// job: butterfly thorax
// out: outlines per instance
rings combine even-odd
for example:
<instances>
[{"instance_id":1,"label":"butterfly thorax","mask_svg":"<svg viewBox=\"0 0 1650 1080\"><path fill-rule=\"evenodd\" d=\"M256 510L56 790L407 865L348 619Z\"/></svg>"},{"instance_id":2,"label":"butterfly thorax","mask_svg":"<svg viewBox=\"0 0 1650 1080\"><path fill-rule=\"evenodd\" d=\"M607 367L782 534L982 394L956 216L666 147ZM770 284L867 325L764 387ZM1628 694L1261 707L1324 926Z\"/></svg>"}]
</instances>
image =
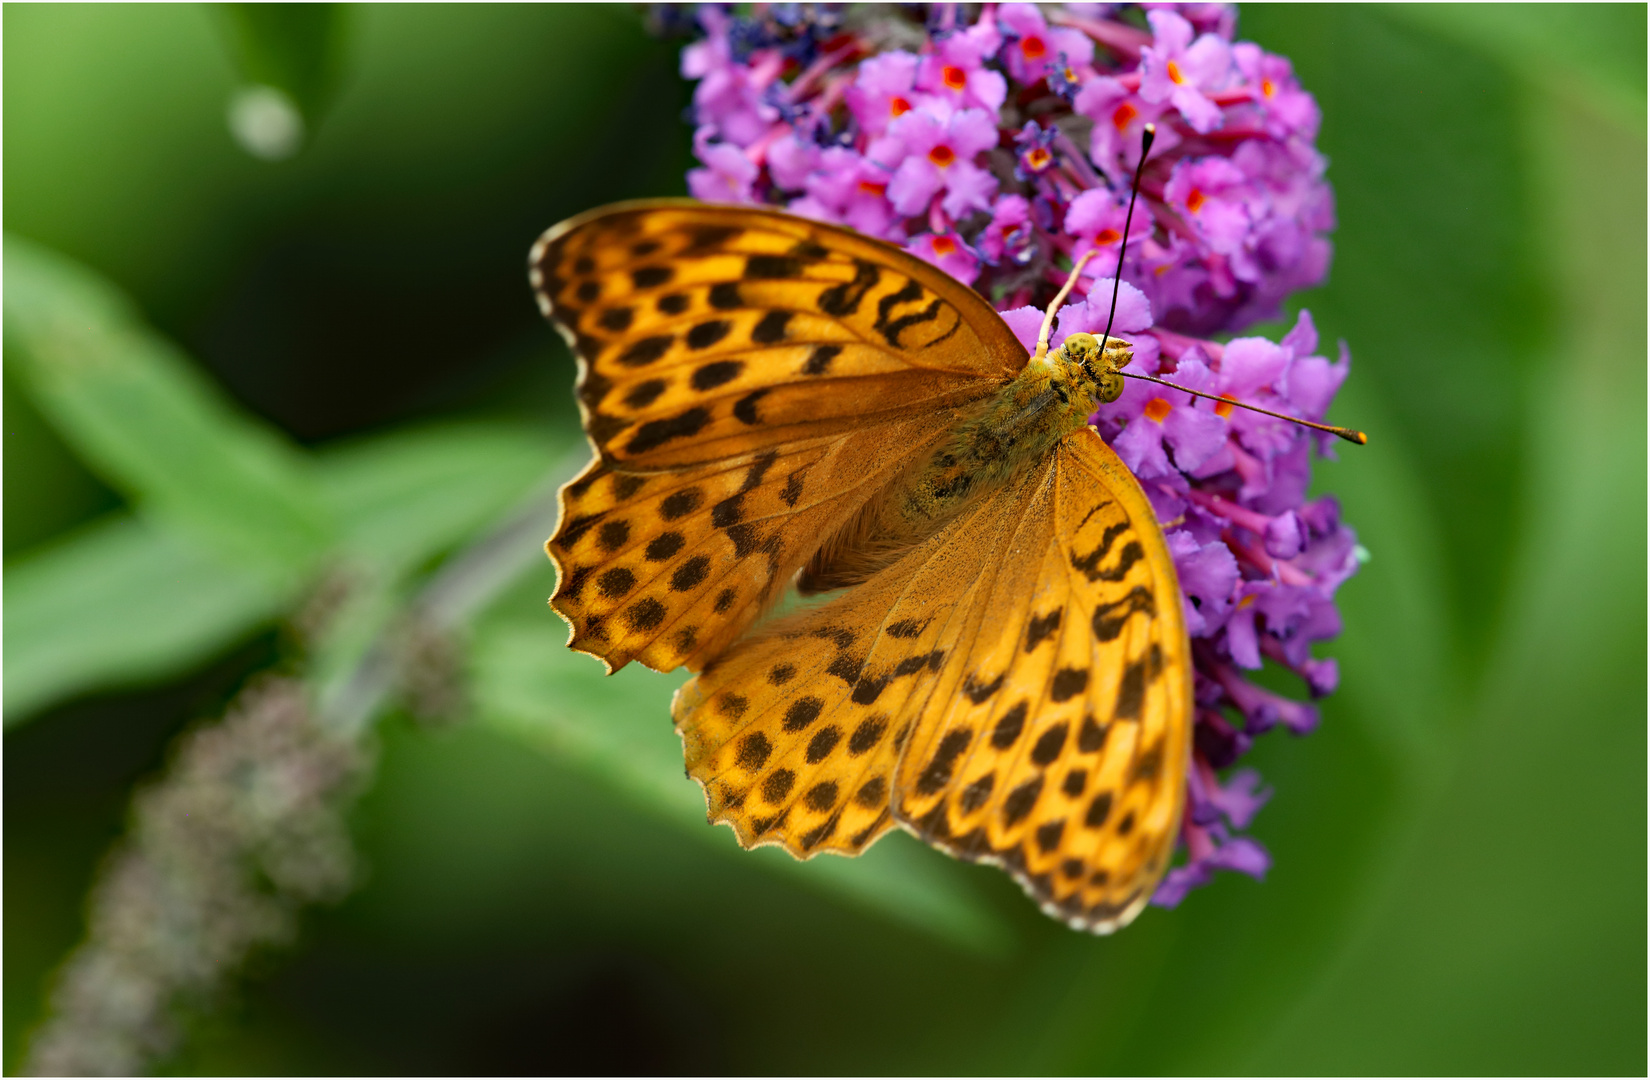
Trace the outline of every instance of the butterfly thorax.
<instances>
[{"instance_id":1,"label":"butterfly thorax","mask_svg":"<svg viewBox=\"0 0 1650 1080\"><path fill-rule=\"evenodd\" d=\"M1098 401L1116 399L1122 379L1114 372L1132 360L1131 344L1111 338L1102 359L1098 340L1082 333L1042 360L1032 358L1018 376L959 427L944 447L921 467L906 493L904 514L917 525L947 520L967 503L1011 479L1046 456L1064 437L1086 425Z\"/></svg>"},{"instance_id":2,"label":"butterfly thorax","mask_svg":"<svg viewBox=\"0 0 1650 1080\"><path fill-rule=\"evenodd\" d=\"M931 453L920 458L867 505L861 516L822 550L799 583L809 593L856 583L934 533L970 505L1043 460L1066 436L1084 427L1098 402L1116 400L1123 380L1116 372L1132 360L1131 343L1111 337L1102 356L1099 341L1089 334L1073 334L1062 348L1041 359L1031 358L1017 377L995 394L963 412L951 434Z\"/></svg>"}]
</instances>

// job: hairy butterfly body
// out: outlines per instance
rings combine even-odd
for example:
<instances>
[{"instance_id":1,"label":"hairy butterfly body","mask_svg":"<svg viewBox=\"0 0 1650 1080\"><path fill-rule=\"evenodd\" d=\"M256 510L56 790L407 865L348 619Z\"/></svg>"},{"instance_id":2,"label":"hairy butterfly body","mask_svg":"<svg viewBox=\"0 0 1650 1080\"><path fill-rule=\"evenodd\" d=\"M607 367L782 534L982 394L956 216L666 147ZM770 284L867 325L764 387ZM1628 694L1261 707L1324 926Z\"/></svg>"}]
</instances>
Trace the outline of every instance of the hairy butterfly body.
<instances>
[{"instance_id":1,"label":"hairy butterfly body","mask_svg":"<svg viewBox=\"0 0 1650 1080\"><path fill-rule=\"evenodd\" d=\"M563 490L561 522L546 548L560 571L552 606L571 626L570 646L617 668L634 659L658 670L696 670L673 705L689 772L705 788L711 821L730 823L744 846L778 843L797 856L856 853L896 824L959 857L1004 865L1051 914L1100 933L1125 925L1144 906L1173 853L1182 805L1192 720L1191 659L1172 562L1140 485L1086 422L1097 400L1114 398L1130 346L1079 334L1048 358L1032 358L984 299L927 263L849 231L767 210L658 201L605 207L552 228L532 250L531 273L541 306L580 357L578 399L596 459ZM790 583L808 592L844 590L818 606L758 624L757 619Z\"/></svg>"}]
</instances>

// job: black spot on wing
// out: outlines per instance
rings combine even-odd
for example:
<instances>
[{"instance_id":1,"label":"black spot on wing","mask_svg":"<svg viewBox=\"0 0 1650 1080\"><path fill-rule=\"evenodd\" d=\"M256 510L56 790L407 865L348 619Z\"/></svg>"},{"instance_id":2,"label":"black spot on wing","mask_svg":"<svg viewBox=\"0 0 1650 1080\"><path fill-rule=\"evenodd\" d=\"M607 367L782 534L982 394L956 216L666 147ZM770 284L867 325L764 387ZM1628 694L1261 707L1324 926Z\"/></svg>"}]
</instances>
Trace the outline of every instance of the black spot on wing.
<instances>
[{"instance_id":1,"label":"black spot on wing","mask_svg":"<svg viewBox=\"0 0 1650 1080\"><path fill-rule=\"evenodd\" d=\"M742 398L735 404L733 411L736 418L748 426L754 426L761 422L755 405L770 391L765 388L756 390Z\"/></svg>"},{"instance_id":2,"label":"black spot on wing","mask_svg":"<svg viewBox=\"0 0 1650 1080\"><path fill-rule=\"evenodd\" d=\"M935 320L944 306L942 301L936 298L921 312L907 315L876 327L891 346L902 347L899 338L900 334L911 327Z\"/></svg>"},{"instance_id":3,"label":"black spot on wing","mask_svg":"<svg viewBox=\"0 0 1650 1080\"><path fill-rule=\"evenodd\" d=\"M866 295L880 280L880 270L875 264L855 259L855 275L854 280L826 288L819 296L818 307L825 314L838 317L854 314Z\"/></svg>"},{"instance_id":4,"label":"black spot on wing","mask_svg":"<svg viewBox=\"0 0 1650 1080\"><path fill-rule=\"evenodd\" d=\"M639 426L626 447L626 452L635 455L645 453L676 439L693 437L710 422L710 413L702 407L694 407L677 416L664 419L647 421Z\"/></svg>"},{"instance_id":5,"label":"black spot on wing","mask_svg":"<svg viewBox=\"0 0 1650 1080\"><path fill-rule=\"evenodd\" d=\"M722 360L703 365L696 369L691 378L691 385L698 391L707 391L732 381L742 373L745 365L742 360Z\"/></svg>"},{"instance_id":6,"label":"black spot on wing","mask_svg":"<svg viewBox=\"0 0 1650 1080\"><path fill-rule=\"evenodd\" d=\"M662 500L660 506L660 515L665 521L677 520L693 512L701 504L703 497L702 492L695 486L674 492Z\"/></svg>"},{"instance_id":7,"label":"black spot on wing","mask_svg":"<svg viewBox=\"0 0 1650 1080\"><path fill-rule=\"evenodd\" d=\"M929 795L938 791L950 782L957 759L972 741L972 732L966 729L953 729L943 736L932 758L919 777L916 788L920 794Z\"/></svg>"},{"instance_id":8,"label":"black spot on wing","mask_svg":"<svg viewBox=\"0 0 1650 1080\"><path fill-rule=\"evenodd\" d=\"M1146 684L1144 663L1138 660L1127 665L1120 680L1116 702L1113 712L1113 720L1139 720L1142 709Z\"/></svg>"},{"instance_id":9,"label":"black spot on wing","mask_svg":"<svg viewBox=\"0 0 1650 1080\"><path fill-rule=\"evenodd\" d=\"M1017 787L1006 796L1003 802L1002 813L1004 824L1011 827L1023 820L1032 810L1042 789L1044 780L1041 774Z\"/></svg>"},{"instance_id":10,"label":"black spot on wing","mask_svg":"<svg viewBox=\"0 0 1650 1080\"><path fill-rule=\"evenodd\" d=\"M765 779L761 786L761 793L764 800L771 804L777 804L786 798L794 785L797 775L791 770L782 768L776 770Z\"/></svg>"},{"instance_id":11,"label":"black spot on wing","mask_svg":"<svg viewBox=\"0 0 1650 1080\"><path fill-rule=\"evenodd\" d=\"M738 284L734 282L723 282L712 286L708 294L708 300L711 306L718 310L734 310L744 307L744 302L739 292Z\"/></svg>"},{"instance_id":12,"label":"black spot on wing","mask_svg":"<svg viewBox=\"0 0 1650 1080\"><path fill-rule=\"evenodd\" d=\"M648 266L635 269L630 273L634 286L639 289L657 287L670 281L674 275L674 268L667 266Z\"/></svg>"},{"instance_id":13,"label":"black spot on wing","mask_svg":"<svg viewBox=\"0 0 1650 1080\"><path fill-rule=\"evenodd\" d=\"M655 629L663 620L667 611L660 602L651 598L644 598L631 606L626 613L626 621L634 630L643 631Z\"/></svg>"},{"instance_id":14,"label":"black spot on wing","mask_svg":"<svg viewBox=\"0 0 1650 1080\"><path fill-rule=\"evenodd\" d=\"M630 526L627 521L617 520L604 523L598 533L598 544L604 551L613 552L622 547L629 538Z\"/></svg>"},{"instance_id":15,"label":"black spot on wing","mask_svg":"<svg viewBox=\"0 0 1650 1080\"><path fill-rule=\"evenodd\" d=\"M745 280L781 280L799 277L802 271L802 261L794 257L764 254L748 256L743 276Z\"/></svg>"},{"instance_id":16,"label":"black spot on wing","mask_svg":"<svg viewBox=\"0 0 1650 1080\"><path fill-rule=\"evenodd\" d=\"M1106 741L1109 728L1100 726L1093 714L1087 714L1084 718L1079 731L1078 744L1078 750L1082 753L1093 753L1102 749Z\"/></svg>"},{"instance_id":17,"label":"black spot on wing","mask_svg":"<svg viewBox=\"0 0 1650 1080\"><path fill-rule=\"evenodd\" d=\"M710 562L708 556L698 555L686 561L671 576L671 588L678 592L690 591L702 583L708 577Z\"/></svg>"},{"instance_id":18,"label":"black spot on wing","mask_svg":"<svg viewBox=\"0 0 1650 1080\"><path fill-rule=\"evenodd\" d=\"M1138 781L1155 779L1161 770L1163 751L1162 745L1160 741L1145 749L1134 762L1131 772L1131 780Z\"/></svg>"},{"instance_id":19,"label":"black spot on wing","mask_svg":"<svg viewBox=\"0 0 1650 1080\"><path fill-rule=\"evenodd\" d=\"M1005 749L1014 743L1023 731L1029 708L1029 702L1022 700L1002 715L993 729L991 740L993 746L999 749Z\"/></svg>"},{"instance_id":20,"label":"black spot on wing","mask_svg":"<svg viewBox=\"0 0 1650 1080\"><path fill-rule=\"evenodd\" d=\"M754 732L742 739L739 744L735 764L746 771L755 771L765 765L772 751L772 745L765 735L760 732Z\"/></svg>"},{"instance_id":21,"label":"black spot on wing","mask_svg":"<svg viewBox=\"0 0 1650 1080\"><path fill-rule=\"evenodd\" d=\"M887 713L876 713L860 722L849 740L849 752L851 756L860 756L872 749L879 743L887 728L888 718Z\"/></svg>"},{"instance_id":22,"label":"black spot on wing","mask_svg":"<svg viewBox=\"0 0 1650 1080\"><path fill-rule=\"evenodd\" d=\"M825 759L840 741L842 734L840 729L834 726L827 726L815 734L809 743L805 755L805 759L809 765L816 765Z\"/></svg>"},{"instance_id":23,"label":"black spot on wing","mask_svg":"<svg viewBox=\"0 0 1650 1080\"><path fill-rule=\"evenodd\" d=\"M851 699L854 703L862 705L869 705L874 703L888 684L891 678L888 674L878 677L862 676L857 682L851 694Z\"/></svg>"},{"instance_id":24,"label":"black spot on wing","mask_svg":"<svg viewBox=\"0 0 1650 1080\"><path fill-rule=\"evenodd\" d=\"M604 572L597 580L597 588L603 597L614 598L624 595L632 589L636 582L635 574L623 567L617 567Z\"/></svg>"},{"instance_id":25,"label":"black spot on wing","mask_svg":"<svg viewBox=\"0 0 1650 1080\"><path fill-rule=\"evenodd\" d=\"M626 394L623 400L626 406L632 409L639 410L651 405L667 388L667 383L662 379L649 379L635 385Z\"/></svg>"},{"instance_id":26,"label":"black spot on wing","mask_svg":"<svg viewBox=\"0 0 1650 1080\"><path fill-rule=\"evenodd\" d=\"M749 491L761 485L766 473L778 459L780 453L776 450L770 450L756 457L747 469L746 474L742 482L740 492Z\"/></svg>"},{"instance_id":27,"label":"black spot on wing","mask_svg":"<svg viewBox=\"0 0 1650 1080\"><path fill-rule=\"evenodd\" d=\"M773 345L785 339L787 325L793 313L785 310L769 310L751 331L751 339L754 343L762 345Z\"/></svg>"},{"instance_id":28,"label":"black spot on wing","mask_svg":"<svg viewBox=\"0 0 1650 1080\"><path fill-rule=\"evenodd\" d=\"M671 558L681 550L685 542L681 533L671 531L663 533L651 540L644 551L644 557L651 562L662 562Z\"/></svg>"},{"instance_id":29,"label":"black spot on wing","mask_svg":"<svg viewBox=\"0 0 1650 1080\"><path fill-rule=\"evenodd\" d=\"M1055 703L1063 702L1083 692L1088 684L1091 672L1086 668L1062 668L1055 673L1051 683L1049 695L1051 701Z\"/></svg>"},{"instance_id":30,"label":"black spot on wing","mask_svg":"<svg viewBox=\"0 0 1650 1080\"><path fill-rule=\"evenodd\" d=\"M793 732L803 730L817 720L824 707L824 702L820 697L808 696L793 702L787 711L782 722L784 730Z\"/></svg>"},{"instance_id":31,"label":"black spot on wing","mask_svg":"<svg viewBox=\"0 0 1650 1080\"><path fill-rule=\"evenodd\" d=\"M964 814L971 813L987 802L994 787L995 776L994 772L988 773L974 781L964 788L957 799L958 805Z\"/></svg>"},{"instance_id":32,"label":"black spot on wing","mask_svg":"<svg viewBox=\"0 0 1650 1080\"><path fill-rule=\"evenodd\" d=\"M828 371L832 361L842 350L842 346L831 344L817 346L810 354L802 369L802 374L812 376L823 375Z\"/></svg>"},{"instance_id":33,"label":"black spot on wing","mask_svg":"<svg viewBox=\"0 0 1650 1080\"><path fill-rule=\"evenodd\" d=\"M974 676L970 675L965 681L961 692L972 702L977 705L982 703L996 693L1002 686L1006 673L1002 673L987 682L977 682Z\"/></svg>"},{"instance_id":34,"label":"black spot on wing","mask_svg":"<svg viewBox=\"0 0 1650 1080\"><path fill-rule=\"evenodd\" d=\"M1092 582L1098 578L1098 563L1108 555L1116 540L1130 529L1128 522L1118 522L1108 527L1104 532L1098 544L1088 555L1080 557L1073 551L1070 557L1073 568L1084 574L1087 579Z\"/></svg>"},{"instance_id":35,"label":"black spot on wing","mask_svg":"<svg viewBox=\"0 0 1650 1080\"><path fill-rule=\"evenodd\" d=\"M1034 616L1029 620L1026 634L1025 651L1029 653L1033 651L1056 631L1060 625L1064 608L1058 608L1041 616Z\"/></svg>"},{"instance_id":36,"label":"black spot on wing","mask_svg":"<svg viewBox=\"0 0 1650 1080\"><path fill-rule=\"evenodd\" d=\"M1037 738L1030 755L1032 762L1040 767L1045 767L1057 760L1064 748L1069 729L1067 723L1058 723L1047 729Z\"/></svg>"},{"instance_id":37,"label":"black spot on wing","mask_svg":"<svg viewBox=\"0 0 1650 1080\"><path fill-rule=\"evenodd\" d=\"M744 231L741 226L703 225L694 228L690 235L690 243L683 252L689 254L700 254L720 247Z\"/></svg>"},{"instance_id":38,"label":"black spot on wing","mask_svg":"<svg viewBox=\"0 0 1650 1080\"><path fill-rule=\"evenodd\" d=\"M1092 627L1097 640L1101 642L1108 642L1118 639L1128 619L1134 613L1143 612L1149 615L1155 615L1155 604L1149 591L1143 586L1136 585L1123 599L1097 606L1092 619Z\"/></svg>"},{"instance_id":39,"label":"black spot on wing","mask_svg":"<svg viewBox=\"0 0 1650 1080\"><path fill-rule=\"evenodd\" d=\"M649 365L656 361L668 351L674 340L674 335L655 335L633 342L617 359L618 364L628 367L640 367Z\"/></svg>"},{"instance_id":40,"label":"black spot on wing","mask_svg":"<svg viewBox=\"0 0 1650 1080\"><path fill-rule=\"evenodd\" d=\"M726 320L711 320L694 325L688 332L685 339L688 348L692 350L702 350L722 340L729 333L732 324Z\"/></svg>"},{"instance_id":41,"label":"black spot on wing","mask_svg":"<svg viewBox=\"0 0 1650 1080\"><path fill-rule=\"evenodd\" d=\"M616 333L623 332L629 328L633 320L633 310L628 307L606 309L598 318L598 324L602 329Z\"/></svg>"},{"instance_id":42,"label":"black spot on wing","mask_svg":"<svg viewBox=\"0 0 1650 1080\"><path fill-rule=\"evenodd\" d=\"M810 809L816 812L823 812L829 809L835 804L838 794L838 785L833 781L825 781L813 786L803 797L804 804Z\"/></svg>"}]
</instances>

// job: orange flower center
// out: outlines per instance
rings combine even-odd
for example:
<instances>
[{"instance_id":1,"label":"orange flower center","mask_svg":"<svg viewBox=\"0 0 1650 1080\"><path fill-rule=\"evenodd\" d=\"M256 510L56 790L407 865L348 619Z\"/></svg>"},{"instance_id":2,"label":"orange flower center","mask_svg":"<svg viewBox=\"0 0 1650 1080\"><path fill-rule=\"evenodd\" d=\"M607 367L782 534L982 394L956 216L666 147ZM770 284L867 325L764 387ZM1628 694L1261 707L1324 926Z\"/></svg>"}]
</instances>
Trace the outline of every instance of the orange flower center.
<instances>
[{"instance_id":1,"label":"orange flower center","mask_svg":"<svg viewBox=\"0 0 1650 1080\"><path fill-rule=\"evenodd\" d=\"M1028 59L1039 59L1047 54L1047 47L1042 38L1034 36L1029 36L1022 39L1020 45L1023 56Z\"/></svg>"},{"instance_id":2,"label":"orange flower center","mask_svg":"<svg viewBox=\"0 0 1650 1080\"><path fill-rule=\"evenodd\" d=\"M1207 199L1200 190L1194 188L1189 193L1186 200L1186 205L1189 211L1196 214Z\"/></svg>"},{"instance_id":3,"label":"orange flower center","mask_svg":"<svg viewBox=\"0 0 1650 1080\"><path fill-rule=\"evenodd\" d=\"M1095 235L1095 244L1098 246L1108 245L1116 242L1121 239L1121 235L1117 230L1110 228L1105 228Z\"/></svg>"},{"instance_id":4,"label":"orange flower center","mask_svg":"<svg viewBox=\"0 0 1650 1080\"><path fill-rule=\"evenodd\" d=\"M891 117L897 117L911 110L912 106L908 100L898 96L892 96L889 102L889 111Z\"/></svg>"},{"instance_id":5,"label":"orange flower center","mask_svg":"<svg viewBox=\"0 0 1650 1080\"><path fill-rule=\"evenodd\" d=\"M1256 596L1252 594L1243 596L1236 605L1236 610L1242 610L1251 606L1255 602Z\"/></svg>"},{"instance_id":6,"label":"orange flower center","mask_svg":"<svg viewBox=\"0 0 1650 1080\"><path fill-rule=\"evenodd\" d=\"M1177 64L1171 59L1167 64L1167 73L1172 82L1178 85L1184 84L1185 80L1183 75Z\"/></svg>"},{"instance_id":7,"label":"orange flower center","mask_svg":"<svg viewBox=\"0 0 1650 1080\"><path fill-rule=\"evenodd\" d=\"M1223 418L1229 417L1233 411L1235 399L1229 395L1221 395L1221 400L1217 402L1214 408L1214 412L1219 416Z\"/></svg>"},{"instance_id":8,"label":"orange flower center","mask_svg":"<svg viewBox=\"0 0 1650 1080\"><path fill-rule=\"evenodd\" d=\"M1162 423L1172 410L1172 404L1161 398L1153 398L1145 405L1143 413L1146 418L1158 423Z\"/></svg>"},{"instance_id":9,"label":"orange flower center","mask_svg":"<svg viewBox=\"0 0 1650 1080\"><path fill-rule=\"evenodd\" d=\"M945 168L954 163L956 156L954 152L950 147L943 144L939 144L933 147L928 154L929 160L938 167Z\"/></svg>"},{"instance_id":10,"label":"orange flower center","mask_svg":"<svg viewBox=\"0 0 1650 1080\"><path fill-rule=\"evenodd\" d=\"M1276 88L1274 83L1269 79L1262 78L1261 87L1263 96L1270 98L1275 94Z\"/></svg>"},{"instance_id":11,"label":"orange flower center","mask_svg":"<svg viewBox=\"0 0 1650 1080\"><path fill-rule=\"evenodd\" d=\"M958 245L950 236L938 235L933 238L932 246L936 256L945 256L955 253L958 249Z\"/></svg>"},{"instance_id":12,"label":"orange flower center","mask_svg":"<svg viewBox=\"0 0 1650 1080\"><path fill-rule=\"evenodd\" d=\"M1040 147L1033 147L1025 156L1026 164L1035 171L1039 171L1046 167L1052 160L1052 156L1047 149Z\"/></svg>"},{"instance_id":13,"label":"orange flower center","mask_svg":"<svg viewBox=\"0 0 1650 1080\"><path fill-rule=\"evenodd\" d=\"M967 84L967 73L962 69L955 66L945 66L942 75L943 81L948 88L955 91L964 90Z\"/></svg>"},{"instance_id":14,"label":"orange flower center","mask_svg":"<svg viewBox=\"0 0 1650 1080\"><path fill-rule=\"evenodd\" d=\"M863 193L876 196L882 196L885 194L887 185L875 183L867 180L861 180L858 185L860 191Z\"/></svg>"},{"instance_id":15,"label":"orange flower center","mask_svg":"<svg viewBox=\"0 0 1650 1080\"><path fill-rule=\"evenodd\" d=\"M1138 111L1130 103L1125 101L1115 110L1112 119L1115 128L1120 132L1124 131L1139 115Z\"/></svg>"}]
</instances>

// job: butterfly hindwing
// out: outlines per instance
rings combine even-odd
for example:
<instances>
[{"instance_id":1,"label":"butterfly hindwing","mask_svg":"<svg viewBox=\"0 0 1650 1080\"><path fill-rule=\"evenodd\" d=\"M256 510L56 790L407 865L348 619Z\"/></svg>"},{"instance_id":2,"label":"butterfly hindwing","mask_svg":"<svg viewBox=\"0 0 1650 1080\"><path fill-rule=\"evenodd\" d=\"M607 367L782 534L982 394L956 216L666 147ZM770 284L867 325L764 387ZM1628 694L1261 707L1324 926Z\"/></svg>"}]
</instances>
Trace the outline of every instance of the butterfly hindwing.
<instances>
[{"instance_id":1,"label":"butterfly hindwing","mask_svg":"<svg viewBox=\"0 0 1650 1080\"><path fill-rule=\"evenodd\" d=\"M648 473L620 472L599 459L562 491L562 522L547 547L562 573L551 605L573 626L570 646L603 658L613 670L634 658L662 672L684 665L694 670L721 651L773 600L826 536L839 527L865 498L864 489L901 467L910 453L945 434L945 417L916 413L884 424L880 440L838 434L795 441L695 467Z\"/></svg>"},{"instance_id":2,"label":"butterfly hindwing","mask_svg":"<svg viewBox=\"0 0 1650 1080\"><path fill-rule=\"evenodd\" d=\"M737 645L681 691L675 711L692 775L706 787L712 819L732 823L743 844L778 842L802 857L824 850L855 852L894 822L961 857L1003 864L1054 914L1087 929L1108 930L1128 922L1143 906L1173 852L1189 748L1191 713L1190 664L1173 567L1140 487L1092 429L1069 436L1052 456L846 595Z\"/></svg>"}]
</instances>

